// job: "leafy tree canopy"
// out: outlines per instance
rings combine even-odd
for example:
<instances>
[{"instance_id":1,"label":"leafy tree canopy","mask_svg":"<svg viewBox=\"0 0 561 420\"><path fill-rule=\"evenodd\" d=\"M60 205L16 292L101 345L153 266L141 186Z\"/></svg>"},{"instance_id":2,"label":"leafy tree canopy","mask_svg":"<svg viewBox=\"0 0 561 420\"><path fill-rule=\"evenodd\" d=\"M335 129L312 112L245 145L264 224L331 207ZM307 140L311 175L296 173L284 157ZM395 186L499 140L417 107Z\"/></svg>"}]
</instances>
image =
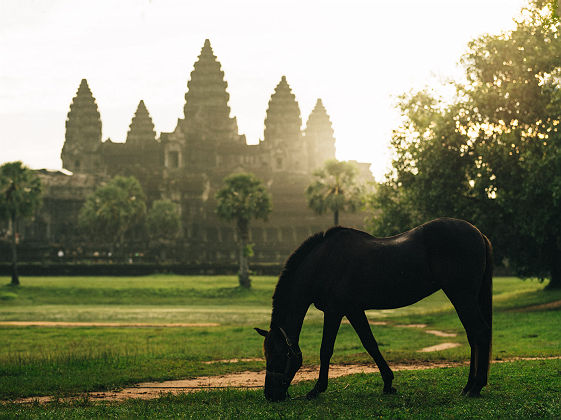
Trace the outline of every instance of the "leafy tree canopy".
<instances>
[{"instance_id":1,"label":"leafy tree canopy","mask_svg":"<svg viewBox=\"0 0 561 420\"><path fill-rule=\"evenodd\" d=\"M238 173L229 176L224 179L224 186L217 192L216 197L218 202L216 212L219 217L227 221L234 221L239 224L249 223L250 219L258 219L267 220L268 216L272 210L271 198L262 182L252 174L248 173Z\"/></svg>"},{"instance_id":2,"label":"leafy tree canopy","mask_svg":"<svg viewBox=\"0 0 561 420\"><path fill-rule=\"evenodd\" d=\"M17 266L17 236L18 222L33 215L41 204L41 185L40 180L36 174L31 170L23 165L19 160L15 162L10 162L0 166L0 220L8 220L11 224L12 273L11 285L17 286L20 284Z\"/></svg>"},{"instance_id":3,"label":"leafy tree canopy","mask_svg":"<svg viewBox=\"0 0 561 420\"><path fill-rule=\"evenodd\" d=\"M41 204L41 184L37 175L30 169L25 166L19 161L14 162L10 162L0 166L0 220L9 220L14 217L19 218L24 218L32 216L34 212Z\"/></svg>"},{"instance_id":4,"label":"leafy tree canopy","mask_svg":"<svg viewBox=\"0 0 561 420\"><path fill-rule=\"evenodd\" d=\"M151 238L161 241L172 240L176 238L180 235L182 227L181 220L179 214L179 210L178 205L168 200L156 200L153 204L149 212L148 211L147 222L148 232Z\"/></svg>"},{"instance_id":5,"label":"leafy tree canopy","mask_svg":"<svg viewBox=\"0 0 561 420\"><path fill-rule=\"evenodd\" d=\"M327 212L332 212L334 216L334 224L339 225L339 214L344 211L349 212L354 212L361 206L363 190L357 181L358 169L353 163L332 159L325 162L324 166L313 173L314 181L310 184L306 190L306 194L308 206L318 214L323 214Z\"/></svg>"},{"instance_id":6,"label":"leafy tree canopy","mask_svg":"<svg viewBox=\"0 0 561 420\"><path fill-rule=\"evenodd\" d=\"M116 176L107 184L98 188L87 199L79 214L79 224L84 230L98 239L118 245L122 252L126 237L134 228L139 226L144 220L146 213L146 200L145 195L138 181L133 177Z\"/></svg>"},{"instance_id":7,"label":"leafy tree canopy","mask_svg":"<svg viewBox=\"0 0 561 420\"><path fill-rule=\"evenodd\" d=\"M237 173L229 176L224 179L224 185L216 194L217 205L216 212L221 219L235 223L238 235L238 259L240 267L239 272L239 281L241 286L249 288L251 284L249 276L248 257L251 253L251 247L248 243L249 237L249 227L251 219L258 219L267 220L268 216L272 210L271 198L263 183L252 174L248 173Z\"/></svg>"},{"instance_id":8,"label":"leafy tree canopy","mask_svg":"<svg viewBox=\"0 0 561 420\"><path fill-rule=\"evenodd\" d=\"M559 130L561 118L561 54L560 21L554 13L554 1L534 0L522 12L514 30L500 35L485 35L471 42L462 62L466 70L466 82L457 86L457 96L452 103L444 104L430 92L424 91L402 96L399 103L404 122L393 134L392 143L395 153L392 170L387 181L370 200L374 213L370 228L378 235L392 234L438 216L453 216L471 220L492 238L499 258L505 256L520 275L550 277L552 287L561 287L561 137Z\"/></svg>"}]
</instances>

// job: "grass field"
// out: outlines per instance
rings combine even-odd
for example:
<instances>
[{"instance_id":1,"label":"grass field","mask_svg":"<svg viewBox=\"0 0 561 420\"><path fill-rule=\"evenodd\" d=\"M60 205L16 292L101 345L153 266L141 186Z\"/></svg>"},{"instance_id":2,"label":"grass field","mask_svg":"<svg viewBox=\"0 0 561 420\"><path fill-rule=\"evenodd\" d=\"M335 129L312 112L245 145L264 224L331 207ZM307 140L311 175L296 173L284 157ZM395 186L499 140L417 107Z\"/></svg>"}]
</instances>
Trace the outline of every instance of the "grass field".
<instances>
[{"instance_id":1,"label":"grass field","mask_svg":"<svg viewBox=\"0 0 561 420\"><path fill-rule=\"evenodd\" d=\"M147 380L163 380L247 370L263 370L264 362L204 364L210 360L262 357L262 339L252 330L253 325L266 328L269 322L271 297L276 280L272 277L255 277L252 291L239 289L234 276L188 277L162 275L130 278L23 278L21 288L0 287L0 321L59 321L172 323L217 322L219 327L169 328L158 327L138 328L79 327L75 328L30 327L0 327L0 399L40 395L65 395L79 392L109 389ZM417 372L397 372L395 383L401 393L395 398L380 396L381 381L377 375L362 375L336 380L330 390L350 384L342 394L330 394L320 398L325 404L295 400L283 405L265 405L261 391L227 391L166 398L156 401L101 405L87 402L41 407L0 406L0 415L11 417L24 413L32 417L101 417L106 409L109 417L126 412L132 416L176 417L187 403L191 410L180 415L216 417L219 409L227 418L242 410L248 417L307 417L319 408L323 416L357 417L387 415L391 412L393 417L424 416L451 408L450 416L508 417L508 405L500 399L508 397L522 413L550 417L561 416L559 404L561 360L494 364L484 404L457 398L467 374L465 367ZM443 293L437 293L413 306L397 310L369 312L369 319L388 322L372 327L387 361L443 360L464 361L470 356L463 328ZM561 292L544 292L542 282L497 277L494 281L494 334L493 353L495 360L521 356L557 356L561 354L561 311L517 311L522 307L560 300ZM318 364L322 313L311 307L300 339L305 365ZM342 325L336 344L333 362L370 362L369 358L349 325ZM461 343L460 347L433 353L418 353L418 349L447 341ZM425 333L423 329L399 327L408 323L425 323L427 327L458 335L444 338ZM431 406L425 410L415 408L416 401L424 401ZM520 386L527 379L537 392ZM294 393L304 393L305 384L295 386ZM492 400L497 411L488 411ZM8 278L0 278L0 284L8 283Z\"/></svg>"},{"instance_id":2,"label":"grass field","mask_svg":"<svg viewBox=\"0 0 561 420\"><path fill-rule=\"evenodd\" d=\"M131 400L124 403L96 403L86 399L70 403L55 403L44 406L11 404L0 408L0 418L10 419L17 418L40 419L53 418L62 419L138 418L173 419L177 418L198 419L237 418L252 419L353 419L376 418L408 419L461 418L474 419L487 418L522 419L538 418L555 419L561 417L561 376L558 364L551 361L517 362L493 366L493 380L481 399L470 399L459 396L458 391L465 382L465 368L451 368L422 371L399 372L399 392L394 395L381 395L382 382L378 375L357 375L331 380L328 393L316 400L310 401L300 398L274 404L266 403L261 391L245 391L231 390L202 392L177 396L163 396L159 399L149 401ZM292 387L292 395L301 396L309 389L310 384L300 384Z\"/></svg>"}]
</instances>

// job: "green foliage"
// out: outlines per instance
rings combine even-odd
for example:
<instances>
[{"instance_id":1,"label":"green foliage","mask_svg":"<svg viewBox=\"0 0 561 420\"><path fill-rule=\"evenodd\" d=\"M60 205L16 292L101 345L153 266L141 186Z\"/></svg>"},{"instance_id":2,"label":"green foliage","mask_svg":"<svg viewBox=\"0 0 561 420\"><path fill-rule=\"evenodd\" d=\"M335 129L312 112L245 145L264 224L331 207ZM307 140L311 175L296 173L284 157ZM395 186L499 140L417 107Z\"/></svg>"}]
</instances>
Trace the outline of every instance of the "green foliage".
<instances>
[{"instance_id":1,"label":"green foliage","mask_svg":"<svg viewBox=\"0 0 561 420\"><path fill-rule=\"evenodd\" d=\"M11 285L19 286L20 282L17 267L17 250L18 222L23 219L28 218L41 206L41 184L38 176L25 166L19 161L6 163L0 167L0 221L9 219L11 227L12 271Z\"/></svg>"},{"instance_id":2,"label":"green foliage","mask_svg":"<svg viewBox=\"0 0 561 420\"><path fill-rule=\"evenodd\" d=\"M253 219L258 219L267 220L268 216L272 210L271 198L262 182L252 174L248 173L237 173L229 176L224 179L224 186L216 193L217 207L216 212L218 216L226 221L234 221L238 227L248 224Z\"/></svg>"},{"instance_id":3,"label":"green foliage","mask_svg":"<svg viewBox=\"0 0 561 420\"><path fill-rule=\"evenodd\" d=\"M4 163L0 168L0 220L11 220L30 217L38 209L41 204L41 184L39 179L33 171L25 166L20 161Z\"/></svg>"},{"instance_id":4,"label":"green foliage","mask_svg":"<svg viewBox=\"0 0 561 420\"><path fill-rule=\"evenodd\" d=\"M217 205L216 212L217 216L226 221L230 221L235 223L238 235L239 280L242 287L250 288L250 283L248 263L249 251L253 252L252 248L248 249L248 241L250 221L253 219L258 219L267 220L268 216L272 210L271 197L262 182L252 174L248 173L238 173L227 176L224 180L224 185L216 194Z\"/></svg>"},{"instance_id":5,"label":"green foliage","mask_svg":"<svg viewBox=\"0 0 561 420\"><path fill-rule=\"evenodd\" d=\"M467 83L457 86L457 96L451 104L445 104L428 91L415 92L401 97L399 103L404 122L393 134L392 143L395 153L393 168L386 181L369 200L373 215L369 228L377 235L393 234L439 216L457 217L472 221L490 237L495 246L497 260L507 257L514 268L523 276L552 277L551 287L561 287L561 158L560 110L561 106L560 69L558 59L561 54L561 23L552 17L550 2L534 1L523 12L515 30L499 35L485 35L471 42L463 59Z\"/></svg>"},{"instance_id":6,"label":"green foliage","mask_svg":"<svg viewBox=\"0 0 561 420\"><path fill-rule=\"evenodd\" d=\"M88 197L79 214L79 224L88 234L102 241L117 244L122 252L127 235L131 234L134 228L138 228L145 220L146 210L146 197L138 181L133 177L116 176L107 184L98 188L93 194Z\"/></svg>"},{"instance_id":7,"label":"green foliage","mask_svg":"<svg viewBox=\"0 0 561 420\"><path fill-rule=\"evenodd\" d=\"M150 237L159 241L171 241L175 239L180 235L182 227L178 206L174 203L168 200L156 200L153 204L147 215L147 226Z\"/></svg>"},{"instance_id":8,"label":"green foliage","mask_svg":"<svg viewBox=\"0 0 561 420\"><path fill-rule=\"evenodd\" d=\"M358 169L355 165L349 162L339 161L333 159L325 162L324 166L314 172L314 181L306 188L306 194L308 205L312 210L319 214L330 212L334 213L334 224L339 225L339 213L345 211L350 212L354 212L361 206L363 190L357 181Z\"/></svg>"}]
</instances>

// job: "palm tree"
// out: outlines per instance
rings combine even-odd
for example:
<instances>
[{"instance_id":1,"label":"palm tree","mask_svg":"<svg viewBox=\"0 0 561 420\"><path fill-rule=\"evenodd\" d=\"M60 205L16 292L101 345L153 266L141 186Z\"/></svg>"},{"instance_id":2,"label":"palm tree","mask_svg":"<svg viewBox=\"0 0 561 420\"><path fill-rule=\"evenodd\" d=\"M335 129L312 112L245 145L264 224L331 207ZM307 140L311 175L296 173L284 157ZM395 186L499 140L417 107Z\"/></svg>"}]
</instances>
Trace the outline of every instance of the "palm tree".
<instances>
[{"instance_id":1,"label":"palm tree","mask_svg":"<svg viewBox=\"0 0 561 420\"><path fill-rule=\"evenodd\" d=\"M41 184L37 175L30 169L23 165L20 161L6 163L0 167L0 220L9 220L11 227L12 269L12 274L11 285L16 286L20 284L17 268L17 230L19 221L32 216L35 211L41 204Z\"/></svg>"},{"instance_id":2,"label":"palm tree","mask_svg":"<svg viewBox=\"0 0 561 420\"><path fill-rule=\"evenodd\" d=\"M363 190L357 181L358 169L355 165L349 162L339 161L333 159L325 162L324 166L313 173L315 180L310 184L306 190L306 194L308 206L318 214L323 214L328 211L333 213L335 226L339 225L339 214L344 211L350 212L354 212L361 206Z\"/></svg>"},{"instance_id":3,"label":"palm tree","mask_svg":"<svg viewBox=\"0 0 561 420\"><path fill-rule=\"evenodd\" d=\"M239 270L238 274L240 286L247 288L251 287L251 281L249 277L248 258L250 254L251 248L248 243L249 239L249 228L251 219L261 219L266 220L272 209L271 198L261 181L252 174L248 173L237 173L229 176L224 179L224 185L216 194L217 205L216 212L221 219L235 223L237 232L238 240Z\"/></svg>"}]
</instances>

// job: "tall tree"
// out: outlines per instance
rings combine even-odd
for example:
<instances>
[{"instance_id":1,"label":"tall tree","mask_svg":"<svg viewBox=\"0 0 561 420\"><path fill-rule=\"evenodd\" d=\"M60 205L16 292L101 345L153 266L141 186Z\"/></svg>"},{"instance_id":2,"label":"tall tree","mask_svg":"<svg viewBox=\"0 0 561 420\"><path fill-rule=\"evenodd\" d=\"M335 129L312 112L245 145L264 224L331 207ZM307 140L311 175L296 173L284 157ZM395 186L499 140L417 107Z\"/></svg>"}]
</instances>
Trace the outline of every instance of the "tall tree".
<instances>
[{"instance_id":1,"label":"tall tree","mask_svg":"<svg viewBox=\"0 0 561 420\"><path fill-rule=\"evenodd\" d=\"M19 222L26 218L31 217L41 204L41 184L39 179L36 174L26 167L19 161L6 163L0 167L0 220L6 220L10 222L11 232L12 268L11 285L17 286L20 284L17 266L17 243Z\"/></svg>"},{"instance_id":2,"label":"tall tree","mask_svg":"<svg viewBox=\"0 0 561 420\"><path fill-rule=\"evenodd\" d=\"M334 225L339 225L339 216L342 211L354 212L359 208L362 202L363 189L358 182L358 168L350 162L340 161L332 159L325 162L322 168L316 170L313 174L315 180L306 188L306 195L308 206L318 214L323 214L328 211L333 213L334 221Z\"/></svg>"},{"instance_id":3,"label":"tall tree","mask_svg":"<svg viewBox=\"0 0 561 420\"><path fill-rule=\"evenodd\" d=\"M126 258L125 246L127 238L134 230L139 228L145 220L146 210L145 195L138 181L133 177L116 176L107 184L98 188L87 199L79 214L79 224L84 230L97 239L110 242L112 247L112 252L117 251L122 258Z\"/></svg>"},{"instance_id":4,"label":"tall tree","mask_svg":"<svg viewBox=\"0 0 561 420\"><path fill-rule=\"evenodd\" d=\"M178 205L168 200L158 200L153 203L147 215L147 223L148 233L151 239L159 245L160 249L160 257L161 261L166 261L166 247L170 245L181 233L182 227Z\"/></svg>"},{"instance_id":5,"label":"tall tree","mask_svg":"<svg viewBox=\"0 0 561 420\"><path fill-rule=\"evenodd\" d=\"M216 212L219 217L226 221L234 222L237 229L239 269L239 282L241 287L250 288L251 282L249 275L248 258L251 252L251 248L249 245L249 233L250 223L252 219L258 219L267 220L268 216L272 210L271 197L262 182L252 174L248 173L237 173L227 177L223 180L224 185L216 194L217 205Z\"/></svg>"},{"instance_id":6,"label":"tall tree","mask_svg":"<svg viewBox=\"0 0 561 420\"><path fill-rule=\"evenodd\" d=\"M439 216L453 216L471 220L483 229L493 240L497 257L505 257L521 276L550 277L549 288L561 287L561 147L560 123L561 119L561 69L559 59L561 55L561 27L551 1L533 0L523 12L514 30L498 35L485 35L471 42L463 61L466 71L466 82L458 87L458 95L451 104L443 104L425 91L401 97L401 109L405 123L394 132L392 143L396 156L386 184L371 200L378 213L371 227L382 230L392 225L383 219L393 217L387 210L380 215L380 206L395 203L402 209L407 209L409 217L400 219L404 224L415 223Z\"/></svg>"}]
</instances>

